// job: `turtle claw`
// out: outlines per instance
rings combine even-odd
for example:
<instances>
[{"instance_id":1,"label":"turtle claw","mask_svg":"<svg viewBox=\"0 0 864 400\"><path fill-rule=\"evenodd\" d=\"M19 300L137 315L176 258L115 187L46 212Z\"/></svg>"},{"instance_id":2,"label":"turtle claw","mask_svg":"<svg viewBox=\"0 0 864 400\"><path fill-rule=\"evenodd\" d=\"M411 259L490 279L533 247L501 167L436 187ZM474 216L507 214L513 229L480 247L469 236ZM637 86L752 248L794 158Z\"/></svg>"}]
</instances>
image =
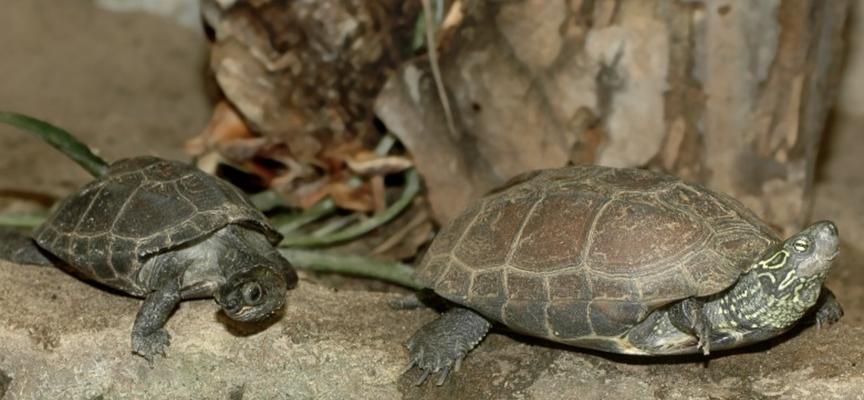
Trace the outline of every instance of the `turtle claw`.
<instances>
[{"instance_id":1,"label":"turtle claw","mask_svg":"<svg viewBox=\"0 0 864 400\"><path fill-rule=\"evenodd\" d=\"M698 339L696 349L701 350L704 356L710 355L711 336L712 332L710 322L702 309L702 304L692 299L685 299L670 311L669 317L673 325L680 330L689 334Z\"/></svg>"},{"instance_id":2,"label":"turtle claw","mask_svg":"<svg viewBox=\"0 0 864 400\"><path fill-rule=\"evenodd\" d=\"M153 366L153 362L156 355L161 355L162 357L166 357L166 348L169 346L171 337L169 333L163 329L161 329L147 335L132 335L132 352L139 355L147 360L151 367Z\"/></svg>"},{"instance_id":3,"label":"turtle claw","mask_svg":"<svg viewBox=\"0 0 864 400\"><path fill-rule=\"evenodd\" d=\"M444 384L452 371L458 369L457 365L461 365L461 361L465 356L465 352L459 352L453 348L448 348L445 350L434 351L421 346L415 351L409 350L412 354L411 359L403 373L407 372L416 367L422 371L420 376L413 385L417 386L421 385L433 374L437 374L436 385L440 386Z\"/></svg>"},{"instance_id":4,"label":"turtle claw","mask_svg":"<svg viewBox=\"0 0 864 400\"><path fill-rule=\"evenodd\" d=\"M414 382L414 386L419 386L423 384L432 372L429 370L424 370L419 378Z\"/></svg>"},{"instance_id":5,"label":"turtle claw","mask_svg":"<svg viewBox=\"0 0 864 400\"><path fill-rule=\"evenodd\" d=\"M710 341L705 339L709 336L708 335L707 333L700 333L699 336L699 340L697 345L697 349L701 349L704 356L706 356L710 355Z\"/></svg>"},{"instance_id":6,"label":"turtle claw","mask_svg":"<svg viewBox=\"0 0 864 400\"><path fill-rule=\"evenodd\" d=\"M453 369L455 369L450 366L446 366L446 367L442 369L439 373L438 378L436 382L436 386L442 386L453 370Z\"/></svg>"},{"instance_id":7,"label":"turtle claw","mask_svg":"<svg viewBox=\"0 0 864 400\"><path fill-rule=\"evenodd\" d=\"M449 337L445 330L437 329L439 325L434 321L428 325L429 329L420 330L411 339L406 346L411 356L405 373L415 367L422 371L421 375L415 382L415 386L421 385L433 374L437 375L436 383L437 387L443 385L456 365L461 363L466 354L466 350L461 350L465 347L453 342L453 338Z\"/></svg>"}]
</instances>

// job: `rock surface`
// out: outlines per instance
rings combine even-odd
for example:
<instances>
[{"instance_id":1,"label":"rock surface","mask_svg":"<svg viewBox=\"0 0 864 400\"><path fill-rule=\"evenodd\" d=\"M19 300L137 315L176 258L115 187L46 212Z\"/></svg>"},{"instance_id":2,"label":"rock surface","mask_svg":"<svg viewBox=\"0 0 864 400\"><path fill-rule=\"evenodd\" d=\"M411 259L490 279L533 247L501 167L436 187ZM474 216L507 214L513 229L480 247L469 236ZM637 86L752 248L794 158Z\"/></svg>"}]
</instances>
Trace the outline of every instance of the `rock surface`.
<instances>
[{"instance_id":1,"label":"rock surface","mask_svg":"<svg viewBox=\"0 0 864 400\"><path fill-rule=\"evenodd\" d=\"M785 341L738 354L716 357L706 364L697 359L654 360L584 353L524 338L493 334L465 361L462 368L445 386L413 386L417 371L401 375L406 358L402 345L418 327L436 316L432 310L394 311L386 303L397 294L331 290L306 279L291 293L283 316L264 325L238 325L223 317L211 301L184 302L166 326L173 337L167 358L158 358L151 368L145 360L129 353L129 333L140 300L113 294L75 279L60 270L0 263L0 344L0 385L9 399L176 398L397 399L401 398L544 399L569 399L578 393L581 399L615 398L620 399L861 398L864 385L864 348L858 345L864 338L864 328L844 322L823 330L808 329Z\"/></svg>"}]
</instances>

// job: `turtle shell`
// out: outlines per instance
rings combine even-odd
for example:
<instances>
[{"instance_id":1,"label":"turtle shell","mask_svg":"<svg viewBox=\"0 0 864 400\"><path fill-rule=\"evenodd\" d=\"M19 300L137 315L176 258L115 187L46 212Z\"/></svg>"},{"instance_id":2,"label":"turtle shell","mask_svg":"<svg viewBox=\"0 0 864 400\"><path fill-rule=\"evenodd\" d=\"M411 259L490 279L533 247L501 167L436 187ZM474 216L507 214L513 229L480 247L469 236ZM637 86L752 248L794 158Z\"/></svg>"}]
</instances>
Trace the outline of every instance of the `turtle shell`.
<instances>
[{"instance_id":1,"label":"turtle shell","mask_svg":"<svg viewBox=\"0 0 864 400\"><path fill-rule=\"evenodd\" d=\"M274 245L281 240L281 236L239 190L230 184L184 163L151 157L138 157L118 161L112 164L106 174L89 183L76 193L65 199L48 219L34 232L34 238L40 246L59 258L83 276L135 295L141 295L149 292L135 278L146 260L152 256L201 239L230 224L240 224L262 232Z\"/></svg>"},{"instance_id":2,"label":"turtle shell","mask_svg":"<svg viewBox=\"0 0 864 400\"><path fill-rule=\"evenodd\" d=\"M617 351L601 343L604 338L619 337L657 308L687 297L711 295L730 287L761 253L779 241L773 231L735 199L670 176L638 169L619 169L589 166L531 172L516 178L469 207L437 236L415 274L417 280L443 297L470 308L521 333L582 346Z\"/></svg>"}]
</instances>

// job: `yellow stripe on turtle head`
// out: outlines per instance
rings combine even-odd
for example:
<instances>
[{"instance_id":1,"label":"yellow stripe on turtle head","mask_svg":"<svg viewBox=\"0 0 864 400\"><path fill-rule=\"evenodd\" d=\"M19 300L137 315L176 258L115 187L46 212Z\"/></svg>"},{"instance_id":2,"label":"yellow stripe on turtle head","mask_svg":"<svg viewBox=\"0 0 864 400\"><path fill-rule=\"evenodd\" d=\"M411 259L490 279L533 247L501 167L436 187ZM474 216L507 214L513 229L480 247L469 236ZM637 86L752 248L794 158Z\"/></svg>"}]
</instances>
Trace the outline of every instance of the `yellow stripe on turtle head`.
<instances>
[{"instance_id":1,"label":"yellow stripe on turtle head","mask_svg":"<svg viewBox=\"0 0 864 400\"><path fill-rule=\"evenodd\" d=\"M776 253L770 258L766 260L760 261L759 264L763 269L769 269L769 270L781 268L786 265L786 262L789 256L789 252L785 250L781 250Z\"/></svg>"}]
</instances>

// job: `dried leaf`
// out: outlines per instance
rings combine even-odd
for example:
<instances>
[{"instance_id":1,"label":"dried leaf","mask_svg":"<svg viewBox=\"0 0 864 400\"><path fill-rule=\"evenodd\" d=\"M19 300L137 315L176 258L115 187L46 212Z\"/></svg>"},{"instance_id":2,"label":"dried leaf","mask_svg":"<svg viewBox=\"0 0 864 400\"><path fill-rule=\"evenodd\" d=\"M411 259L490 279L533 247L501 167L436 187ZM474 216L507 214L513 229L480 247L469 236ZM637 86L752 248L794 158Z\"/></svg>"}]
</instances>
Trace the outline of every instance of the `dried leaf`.
<instances>
[{"instance_id":1,"label":"dried leaf","mask_svg":"<svg viewBox=\"0 0 864 400\"><path fill-rule=\"evenodd\" d=\"M221 101L215 107L209 123L200 134L190 139L186 142L185 149L188 154L196 157L201 156L210 151L220 144L240 139L252 138L253 136L242 119L228 103Z\"/></svg>"},{"instance_id":2,"label":"dried leaf","mask_svg":"<svg viewBox=\"0 0 864 400\"><path fill-rule=\"evenodd\" d=\"M403 171L413 166L413 162L409 159L405 157L396 156L378 157L372 152L368 152L360 155L354 159L347 159L346 162L349 168L354 172L360 175L366 176L375 175L385 175Z\"/></svg>"},{"instance_id":3,"label":"dried leaf","mask_svg":"<svg viewBox=\"0 0 864 400\"><path fill-rule=\"evenodd\" d=\"M384 211L387 205L386 202L386 190L383 176L374 176L370 178L370 185L373 203L375 212L379 212Z\"/></svg>"},{"instance_id":4,"label":"dried leaf","mask_svg":"<svg viewBox=\"0 0 864 400\"><path fill-rule=\"evenodd\" d=\"M333 200L339 208L363 212L373 211L375 208L375 203L370 188L366 185L361 185L356 187L352 187L345 183L341 182L336 182L327 185L327 191Z\"/></svg>"},{"instance_id":5,"label":"dried leaf","mask_svg":"<svg viewBox=\"0 0 864 400\"><path fill-rule=\"evenodd\" d=\"M262 149L270 144L270 139L259 137L240 139L218 142L215 147L226 159L238 162L242 162L250 160L262 152Z\"/></svg>"}]
</instances>

